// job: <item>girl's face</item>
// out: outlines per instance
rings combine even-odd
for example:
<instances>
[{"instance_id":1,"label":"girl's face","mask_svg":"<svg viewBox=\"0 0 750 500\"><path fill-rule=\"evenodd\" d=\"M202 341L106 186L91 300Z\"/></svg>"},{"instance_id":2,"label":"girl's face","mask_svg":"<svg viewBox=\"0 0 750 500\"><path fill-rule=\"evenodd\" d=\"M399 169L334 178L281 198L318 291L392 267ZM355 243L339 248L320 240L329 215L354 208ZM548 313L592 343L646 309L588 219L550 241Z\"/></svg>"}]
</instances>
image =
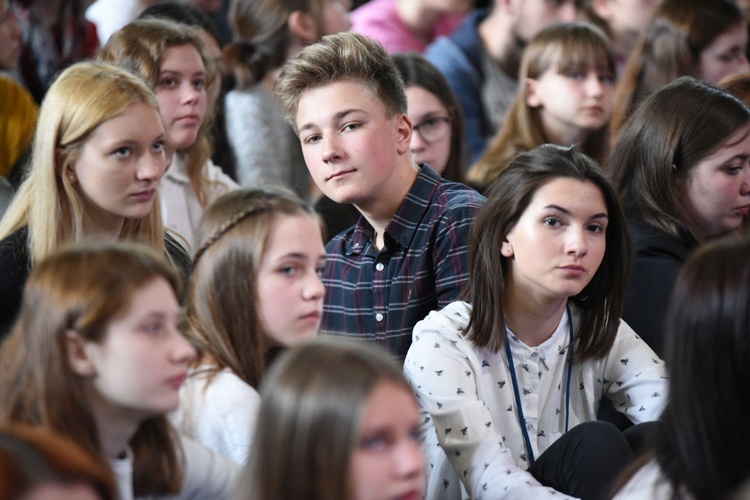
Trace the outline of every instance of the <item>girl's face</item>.
<instances>
[{"instance_id":1,"label":"girl's face","mask_svg":"<svg viewBox=\"0 0 750 500\"><path fill-rule=\"evenodd\" d=\"M326 35L335 34L342 32L349 31L351 27L348 15L351 5L351 0L323 0L322 21L322 30L321 37Z\"/></svg>"},{"instance_id":2,"label":"girl's face","mask_svg":"<svg viewBox=\"0 0 750 500\"><path fill-rule=\"evenodd\" d=\"M450 156L452 126L449 112L435 94L419 86L408 86L405 91L408 104L408 116L413 124L410 146L413 158L418 163L426 163L438 173L442 173L446 167Z\"/></svg>"},{"instance_id":3,"label":"girl's face","mask_svg":"<svg viewBox=\"0 0 750 500\"><path fill-rule=\"evenodd\" d=\"M351 458L349 477L350 500L389 500L393 499L414 500L421 499L425 480L424 473L424 460L421 447L420 426L421 422L420 415L413 394L400 385L388 380L377 384L370 394L364 408L356 445Z\"/></svg>"},{"instance_id":4,"label":"girl's face","mask_svg":"<svg viewBox=\"0 0 750 500\"><path fill-rule=\"evenodd\" d=\"M537 79L527 79L527 105L533 108L539 108L545 137L551 142L560 141L560 144L565 146L578 143L584 140L592 133L604 127L610 120L613 100L614 82L614 75L607 70L590 68L580 71L572 71L562 74L555 67L546 71Z\"/></svg>"},{"instance_id":5,"label":"girl's face","mask_svg":"<svg viewBox=\"0 0 750 500\"><path fill-rule=\"evenodd\" d=\"M166 129L170 147L178 151L187 149L196 142L201 125L205 116L207 103L206 86L206 71L199 52L192 44L170 47L164 52L157 82L155 93L160 104L161 114Z\"/></svg>"},{"instance_id":6,"label":"girl's face","mask_svg":"<svg viewBox=\"0 0 750 500\"><path fill-rule=\"evenodd\" d=\"M65 174L81 195L84 205L85 222L103 230L119 230L125 218L143 218L151 213L158 183L166 168L167 161L164 149L165 133L159 113L155 109L144 103L134 103L119 115L104 122L95 128L83 145L77 158Z\"/></svg>"},{"instance_id":7,"label":"girl's face","mask_svg":"<svg viewBox=\"0 0 750 500\"><path fill-rule=\"evenodd\" d=\"M289 346L316 335L320 324L324 293L324 289L321 277L326 257L320 229L317 223L308 214L290 215L278 215L272 226L264 253L257 272L257 294L262 325L271 345Z\"/></svg>"},{"instance_id":8,"label":"girl's face","mask_svg":"<svg viewBox=\"0 0 750 500\"><path fill-rule=\"evenodd\" d=\"M135 422L171 411L177 407L179 402L178 391L187 376L188 364L195 358L195 352L178 328L179 306L173 290L164 278L157 277L135 292L126 308L110 322L101 342L83 341L80 356L73 355L71 363L79 373L89 377L92 388L94 413L105 416L130 417Z\"/></svg>"},{"instance_id":9,"label":"girl's face","mask_svg":"<svg viewBox=\"0 0 750 500\"><path fill-rule=\"evenodd\" d=\"M679 178L675 180L677 192L689 219L698 232L698 236L705 238L715 236L737 228L750 211L750 126L736 133L716 152L703 159L690 171L684 181Z\"/></svg>"},{"instance_id":10,"label":"girl's face","mask_svg":"<svg viewBox=\"0 0 750 500\"><path fill-rule=\"evenodd\" d=\"M506 237L500 248L503 257L510 258L510 278L515 291L541 303L566 299L580 293L593 277L601 263L605 252L608 217L607 207L600 189L594 183L560 176L538 188L529 205Z\"/></svg>"},{"instance_id":11,"label":"girl's face","mask_svg":"<svg viewBox=\"0 0 750 500\"><path fill-rule=\"evenodd\" d=\"M748 33L746 24L742 22L732 27L714 39L700 54L697 71L697 77L710 84L716 84L724 78L732 75L750 71L750 67L745 54L748 42Z\"/></svg>"}]
</instances>

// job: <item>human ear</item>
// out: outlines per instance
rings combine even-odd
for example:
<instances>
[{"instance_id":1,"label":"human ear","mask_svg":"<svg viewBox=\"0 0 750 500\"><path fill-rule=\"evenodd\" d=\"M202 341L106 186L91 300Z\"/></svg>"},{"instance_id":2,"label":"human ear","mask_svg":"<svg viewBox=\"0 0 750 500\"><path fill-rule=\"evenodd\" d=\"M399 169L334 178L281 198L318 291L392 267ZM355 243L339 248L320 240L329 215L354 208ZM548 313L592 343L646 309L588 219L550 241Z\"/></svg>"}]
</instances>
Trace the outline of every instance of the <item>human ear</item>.
<instances>
[{"instance_id":1,"label":"human ear","mask_svg":"<svg viewBox=\"0 0 750 500\"><path fill-rule=\"evenodd\" d=\"M411 121L406 114L400 114L395 118L397 127L396 132L397 137L396 142L397 151L401 156L411 149L410 148L411 136L413 132L413 126Z\"/></svg>"},{"instance_id":2,"label":"human ear","mask_svg":"<svg viewBox=\"0 0 750 500\"><path fill-rule=\"evenodd\" d=\"M536 80L529 78L525 78L526 94L526 103L529 107L536 108L542 106L542 100L539 94L538 82Z\"/></svg>"},{"instance_id":3,"label":"human ear","mask_svg":"<svg viewBox=\"0 0 750 500\"><path fill-rule=\"evenodd\" d=\"M84 377L89 377L95 375L95 367L88 355L86 349L85 340L81 337L79 333L69 328L65 333L66 352L68 364L71 370L75 373Z\"/></svg>"},{"instance_id":4,"label":"human ear","mask_svg":"<svg viewBox=\"0 0 750 500\"><path fill-rule=\"evenodd\" d=\"M77 177L73 167L73 165L65 165L65 159L63 149L58 146L55 150L55 167L56 171L61 177L66 175L71 185L77 181Z\"/></svg>"},{"instance_id":5,"label":"human ear","mask_svg":"<svg viewBox=\"0 0 750 500\"><path fill-rule=\"evenodd\" d=\"M319 38L317 24L310 14L299 10L291 12L287 20L287 25L292 35L305 45L313 43Z\"/></svg>"},{"instance_id":6,"label":"human ear","mask_svg":"<svg viewBox=\"0 0 750 500\"><path fill-rule=\"evenodd\" d=\"M501 245L500 252L504 257L508 258L512 257L514 253L512 245L507 239L503 241Z\"/></svg>"}]
</instances>

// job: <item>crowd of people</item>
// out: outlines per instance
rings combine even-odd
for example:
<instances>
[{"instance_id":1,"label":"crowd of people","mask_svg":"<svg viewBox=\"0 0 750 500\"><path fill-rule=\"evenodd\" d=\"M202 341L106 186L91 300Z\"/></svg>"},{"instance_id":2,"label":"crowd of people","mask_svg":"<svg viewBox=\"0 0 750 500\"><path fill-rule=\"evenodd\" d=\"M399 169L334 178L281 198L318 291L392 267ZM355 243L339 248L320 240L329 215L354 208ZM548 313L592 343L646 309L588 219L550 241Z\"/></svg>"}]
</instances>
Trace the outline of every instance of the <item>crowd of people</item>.
<instances>
[{"instance_id":1,"label":"crowd of people","mask_svg":"<svg viewBox=\"0 0 750 500\"><path fill-rule=\"evenodd\" d=\"M27 498L130 500L137 498L385 500L547 499L740 499L748 487L750 351L750 67L750 5L734 0L363 0L0 0L0 500Z\"/></svg>"}]
</instances>

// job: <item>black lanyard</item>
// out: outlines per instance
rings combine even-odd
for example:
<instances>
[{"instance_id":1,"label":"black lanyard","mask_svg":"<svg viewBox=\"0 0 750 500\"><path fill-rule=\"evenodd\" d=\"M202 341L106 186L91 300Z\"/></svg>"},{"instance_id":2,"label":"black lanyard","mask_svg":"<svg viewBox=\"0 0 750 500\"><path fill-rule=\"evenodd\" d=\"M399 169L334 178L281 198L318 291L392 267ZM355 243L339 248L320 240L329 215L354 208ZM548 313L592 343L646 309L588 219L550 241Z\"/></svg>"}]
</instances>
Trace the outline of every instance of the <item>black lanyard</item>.
<instances>
[{"instance_id":1,"label":"black lanyard","mask_svg":"<svg viewBox=\"0 0 750 500\"><path fill-rule=\"evenodd\" d=\"M508 336L506 330L505 335L505 348L511 376L519 421L527 450L529 459L529 464L533 464L535 460L533 451L521 403L520 396L512 353L510 348ZM572 318L569 306L566 304L566 311L568 316L569 336L570 339L566 358L567 368L566 393L565 400L565 431L567 434L569 427L570 386L573 362L573 344L574 336Z\"/></svg>"}]
</instances>

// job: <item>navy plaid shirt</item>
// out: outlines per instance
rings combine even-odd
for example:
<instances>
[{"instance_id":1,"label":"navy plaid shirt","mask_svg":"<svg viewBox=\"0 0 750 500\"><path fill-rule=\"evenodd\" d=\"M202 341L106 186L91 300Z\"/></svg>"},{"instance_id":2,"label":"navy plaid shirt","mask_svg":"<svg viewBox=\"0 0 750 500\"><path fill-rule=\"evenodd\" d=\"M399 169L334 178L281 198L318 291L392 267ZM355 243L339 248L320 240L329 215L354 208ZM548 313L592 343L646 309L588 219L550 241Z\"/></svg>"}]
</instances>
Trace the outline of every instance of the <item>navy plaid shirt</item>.
<instances>
[{"instance_id":1,"label":"navy plaid shirt","mask_svg":"<svg viewBox=\"0 0 750 500\"><path fill-rule=\"evenodd\" d=\"M424 164L413 185L387 226L384 235L385 245L379 252L373 243L374 228L361 216L358 223L329 242L327 248L328 255L323 280L326 290L321 327L321 334L347 336L377 342L403 361L411 342L413 327L431 311L442 308L456 300L468 278L468 245L470 225L485 199L477 192L461 184L447 181Z\"/></svg>"}]
</instances>

